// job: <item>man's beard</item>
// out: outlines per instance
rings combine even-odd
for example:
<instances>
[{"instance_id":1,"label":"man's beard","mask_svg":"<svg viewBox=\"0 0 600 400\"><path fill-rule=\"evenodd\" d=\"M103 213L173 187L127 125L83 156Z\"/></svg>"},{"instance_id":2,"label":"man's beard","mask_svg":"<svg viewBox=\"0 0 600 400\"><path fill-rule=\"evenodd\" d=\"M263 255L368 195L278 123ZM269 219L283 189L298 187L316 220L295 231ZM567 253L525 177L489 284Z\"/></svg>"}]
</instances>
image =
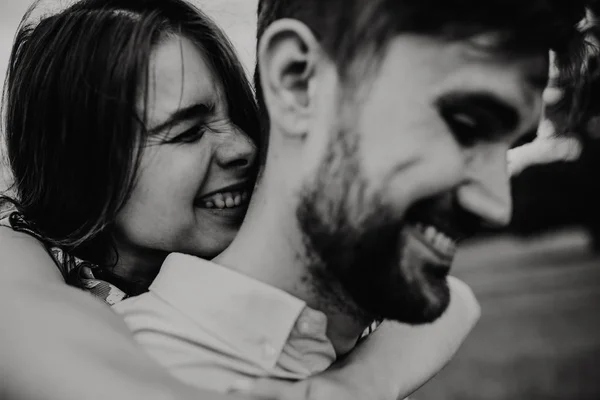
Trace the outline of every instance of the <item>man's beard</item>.
<instances>
[{"instance_id":1,"label":"man's beard","mask_svg":"<svg viewBox=\"0 0 600 400\"><path fill-rule=\"evenodd\" d=\"M303 188L297 211L297 218L304 237L305 252L315 288L323 299L344 313L364 322L380 319L391 319L410 324L418 324L434 321L444 312L449 302L449 293L445 273L437 274L420 255L421 250L408 233L410 226L385 203L381 192L369 193L367 181L362 173L359 160L359 136L354 132L340 131L329 143L326 155L316 174L316 179Z\"/></svg>"}]
</instances>

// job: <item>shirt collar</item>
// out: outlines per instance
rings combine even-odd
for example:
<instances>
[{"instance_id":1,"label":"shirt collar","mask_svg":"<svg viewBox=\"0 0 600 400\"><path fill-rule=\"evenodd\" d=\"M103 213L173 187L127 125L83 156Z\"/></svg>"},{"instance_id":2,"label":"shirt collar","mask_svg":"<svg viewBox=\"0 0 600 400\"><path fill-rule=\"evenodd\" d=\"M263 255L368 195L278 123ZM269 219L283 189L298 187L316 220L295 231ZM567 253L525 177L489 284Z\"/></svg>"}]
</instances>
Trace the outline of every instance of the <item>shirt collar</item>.
<instances>
[{"instance_id":1,"label":"shirt collar","mask_svg":"<svg viewBox=\"0 0 600 400\"><path fill-rule=\"evenodd\" d=\"M271 368L275 365L298 318L306 306L305 302L281 290L209 261L188 255L173 253L166 258L159 273L149 290L186 315L205 331L222 341L243 356L254 361L263 368Z\"/></svg>"}]
</instances>

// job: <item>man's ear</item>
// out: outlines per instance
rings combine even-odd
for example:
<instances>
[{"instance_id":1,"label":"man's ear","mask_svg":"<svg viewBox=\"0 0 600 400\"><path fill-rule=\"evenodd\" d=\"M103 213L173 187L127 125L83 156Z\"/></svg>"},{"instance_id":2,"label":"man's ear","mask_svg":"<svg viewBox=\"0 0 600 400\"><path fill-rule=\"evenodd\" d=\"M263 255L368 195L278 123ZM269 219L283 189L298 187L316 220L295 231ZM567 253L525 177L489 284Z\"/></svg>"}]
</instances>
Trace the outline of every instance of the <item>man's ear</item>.
<instances>
[{"instance_id":1,"label":"man's ear","mask_svg":"<svg viewBox=\"0 0 600 400\"><path fill-rule=\"evenodd\" d=\"M282 128L284 134L302 137L307 133L312 107L314 101L312 97L315 79L317 56L320 52L320 45L309 28L301 22L291 19L281 19L270 25L261 38L258 50L258 56L262 88L271 123L278 125Z\"/></svg>"}]
</instances>

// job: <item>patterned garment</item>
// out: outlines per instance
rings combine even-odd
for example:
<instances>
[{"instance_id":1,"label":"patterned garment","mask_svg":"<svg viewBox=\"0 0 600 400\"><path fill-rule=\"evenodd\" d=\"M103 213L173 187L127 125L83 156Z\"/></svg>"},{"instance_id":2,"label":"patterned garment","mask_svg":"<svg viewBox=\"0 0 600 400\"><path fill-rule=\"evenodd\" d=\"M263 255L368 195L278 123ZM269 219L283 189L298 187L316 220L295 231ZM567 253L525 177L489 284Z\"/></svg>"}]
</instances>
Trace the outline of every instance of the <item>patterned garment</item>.
<instances>
[{"instance_id":1,"label":"patterned garment","mask_svg":"<svg viewBox=\"0 0 600 400\"><path fill-rule=\"evenodd\" d=\"M101 267L95 264L83 260L69 254L61 248L49 245L31 223L27 222L22 215L16 212L12 212L7 218L8 224L1 220L0 224L7 225L16 231L28 234L32 236L44 244L49 254L56 264L67 284L76 287L85 291L100 299L110 306L111 306L129 297L126 293L113 284L98 278L102 271Z\"/></svg>"}]
</instances>

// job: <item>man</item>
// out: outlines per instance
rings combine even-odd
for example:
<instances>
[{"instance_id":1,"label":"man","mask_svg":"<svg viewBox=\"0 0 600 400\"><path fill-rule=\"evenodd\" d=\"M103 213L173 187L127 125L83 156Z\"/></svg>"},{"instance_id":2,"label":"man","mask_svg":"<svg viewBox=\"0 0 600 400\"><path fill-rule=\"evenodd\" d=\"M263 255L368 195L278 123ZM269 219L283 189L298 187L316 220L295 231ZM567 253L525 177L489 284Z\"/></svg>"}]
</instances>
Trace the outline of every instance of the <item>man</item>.
<instances>
[{"instance_id":1,"label":"man","mask_svg":"<svg viewBox=\"0 0 600 400\"><path fill-rule=\"evenodd\" d=\"M112 313L81 293L66 286L42 246L4 228L0 228L3 235L0 244L4 257L0 295L3 300L0 310L4 325L0 332L0 352L3 363L0 369L0 397L8 399L42 399L145 398L217 398L219 395L190 390L183 385L177 385L165 369L161 369L134 344L130 333L124 330L125 325ZM431 375L437 371L450 356L476 319L477 309L464 311L465 305L474 303L471 298L459 299L458 318L451 319L450 329L443 323L417 330L407 326L390 328L385 325L363 343L349 358L345 370L350 369L350 376L367 377L374 371L360 356L362 350L375 355L369 362L377 365L396 354L390 369L399 364L404 366L404 372L393 375L413 385L422 383L425 379L421 374ZM337 385L342 387L334 397L331 390L320 391L318 398L364 398L359 391L353 393L350 385ZM383 376L376 375L370 380L387 393L387 387L397 388L398 381L390 382ZM338 383L340 378L332 371L328 371L331 378L328 382L321 377L319 385L306 386L312 391L305 395L313 397L315 388L323 388L323 382ZM390 344L404 344L403 350L381 346L381 336L393 339ZM279 306L284 310L289 303L279 294L279 300L269 305L269 313ZM10 253L10 249L24 246L30 250ZM300 300L294 299L292 306L300 304ZM230 309L240 309L239 302ZM328 356L334 355L328 345ZM327 338L322 344L330 343ZM273 332L281 336L283 332ZM382 356L376 357L383 350Z\"/></svg>"},{"instance_id":2,"label":"man","mask_svg":"<svg viewBox=\"0 0 600 400\"><path fill-rule=\"evenodd\" d=\"M521 2L345 0L261 0L259 7L259 34L258 59L261 103L268 112L269 142L263 171L244 224L233 244L212 263L181 255L170 255L149 293L117 306L139 341L174 374L190 384L228 391L243 376L300 379L325 368L338 356L348 354L371 321L386 319L413 324L431 323L441 316L451 299L447 276L459 240L486 225L503 225L509 221L511 206L506 154L512 143L538 124L548 69L548 49L569 44L576 23L584 16L583 3L548 1ZM237 303L242 311L231 313Z\"/></svg>"}]
</instances>

